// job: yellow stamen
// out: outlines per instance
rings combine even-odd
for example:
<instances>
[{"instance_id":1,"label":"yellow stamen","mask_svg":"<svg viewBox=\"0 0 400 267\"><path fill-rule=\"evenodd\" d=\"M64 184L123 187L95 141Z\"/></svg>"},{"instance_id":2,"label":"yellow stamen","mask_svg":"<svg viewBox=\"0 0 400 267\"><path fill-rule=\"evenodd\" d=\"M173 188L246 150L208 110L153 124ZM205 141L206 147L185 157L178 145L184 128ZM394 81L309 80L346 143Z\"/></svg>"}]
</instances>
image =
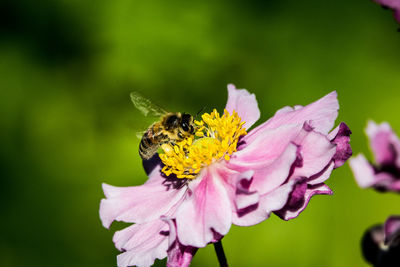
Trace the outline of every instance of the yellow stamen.
<instances>
[{"instance_id":1,"label":"yellow stamen","mask_svg":"<svg viewBox=\"0 0 400 267\"><path fill-rule=\"evenodd\" d=\"M247 134L243 127L244 123L234 110L231 116L226 109L222 116L214 109L210 114L206 113L202 115L202 121L194 121L198 127L193 137L189 137L172 145L164 143L161 147L164 153L160 154L160 158L165 165L162 170L167 176L173 173L179 178L194 179L202 168L212 163L223 159L229 162L231 154L236 151L238 141L240 137Z\"/></svg>"}]
</instances>

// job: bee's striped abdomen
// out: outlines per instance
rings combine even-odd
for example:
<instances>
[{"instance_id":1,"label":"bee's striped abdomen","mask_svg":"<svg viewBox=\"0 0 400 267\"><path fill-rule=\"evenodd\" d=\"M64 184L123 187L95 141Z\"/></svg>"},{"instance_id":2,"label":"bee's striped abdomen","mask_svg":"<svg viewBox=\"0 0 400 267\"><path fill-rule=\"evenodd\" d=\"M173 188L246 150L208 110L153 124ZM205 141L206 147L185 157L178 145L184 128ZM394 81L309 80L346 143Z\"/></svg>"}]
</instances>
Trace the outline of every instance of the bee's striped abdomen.
<instances>
[{"instance_id":1,"label":"bee's striped abdomen","mask_svg":"<svg viewBox=\"0 0 400 267\"><path fill-rule=\"evenodd\" d=\"M160 133L156 134L154 130L154 126L148 129L144 134L141 140L139 147L139 153L142 158L143 159L147 160L151 158L156 154L158 149L160 145L164 143L164 139L167 137L164 134Z\"/></svg>"}]
</instances>

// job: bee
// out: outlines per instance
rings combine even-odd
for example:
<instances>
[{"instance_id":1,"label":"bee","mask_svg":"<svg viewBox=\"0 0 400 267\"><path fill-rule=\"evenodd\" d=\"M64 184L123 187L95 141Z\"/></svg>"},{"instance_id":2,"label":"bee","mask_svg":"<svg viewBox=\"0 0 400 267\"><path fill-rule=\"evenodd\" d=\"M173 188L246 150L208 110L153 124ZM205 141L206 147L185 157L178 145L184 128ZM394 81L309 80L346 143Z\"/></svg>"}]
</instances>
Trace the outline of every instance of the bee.
<instances>
[{"instance_id":1,"label":"bee","mask_svg":"<svg viewBox=\"0 0 400 267\"><path fill-rule=\"evenodd\" d=\"M143 160L149 160L157 153L158 149L162 144L169 143L173 144L178 141L194 135L196 127L194 123L194 119L192 115L186 113L174 112L168 112L155 105L149 100L145 98L136 92L132 92L130 95L132 101L136 108L146 116L151 115L159 117L159 120L151 125L144 133L141 138L141 141L139 147L139 154Z\"/></svg>"}]
</instances>

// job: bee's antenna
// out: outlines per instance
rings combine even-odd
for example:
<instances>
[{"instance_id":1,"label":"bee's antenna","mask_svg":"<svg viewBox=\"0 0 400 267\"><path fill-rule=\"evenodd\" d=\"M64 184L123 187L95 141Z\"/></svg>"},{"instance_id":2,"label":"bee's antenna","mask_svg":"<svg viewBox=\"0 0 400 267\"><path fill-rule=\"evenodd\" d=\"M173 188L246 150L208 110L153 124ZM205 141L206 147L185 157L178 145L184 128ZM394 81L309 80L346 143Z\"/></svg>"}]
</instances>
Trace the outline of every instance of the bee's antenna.
<instances>
[{"instance_id":1,"label":"bee's antenna","mask_svg":"<svg viewBox=\"0 0 400 267\"><path fill-rule=\"evenodd\" d=\"M205 106L202 108L196 113L195 117L197 120L197 118L200 114L202 112L207 108Z\"/></svg>"}]
</instances>

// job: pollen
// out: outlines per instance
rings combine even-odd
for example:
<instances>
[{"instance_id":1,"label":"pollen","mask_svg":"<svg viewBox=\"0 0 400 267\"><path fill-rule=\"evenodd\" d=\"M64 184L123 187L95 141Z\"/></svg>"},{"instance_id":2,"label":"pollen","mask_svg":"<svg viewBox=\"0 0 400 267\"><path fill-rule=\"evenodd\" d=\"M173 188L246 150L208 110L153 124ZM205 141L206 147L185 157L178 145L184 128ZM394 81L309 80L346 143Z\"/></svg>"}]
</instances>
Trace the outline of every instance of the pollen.
<instances>
[{"instance_id":1,"label":"pollen","mask_svg":"<svg viewBox=\"0 0 400 267\"><path fill-rule=\"evenodd\" d=\"M165 165L162 170L167 176L174 173L178 178L195 179L201 170L201 169L215 162L224 160L229 161L231 156L237 149L237 145L240 137L247 134L243 126L245 124L234 110L231 115L226 109L221 117L215 109L210 113L203 114L200 121L195 121L196 129L194 136L189 137L174 144L163 144L161 147L163 153L160 153L160 158Z\"/></svg>"}]
</instances>

